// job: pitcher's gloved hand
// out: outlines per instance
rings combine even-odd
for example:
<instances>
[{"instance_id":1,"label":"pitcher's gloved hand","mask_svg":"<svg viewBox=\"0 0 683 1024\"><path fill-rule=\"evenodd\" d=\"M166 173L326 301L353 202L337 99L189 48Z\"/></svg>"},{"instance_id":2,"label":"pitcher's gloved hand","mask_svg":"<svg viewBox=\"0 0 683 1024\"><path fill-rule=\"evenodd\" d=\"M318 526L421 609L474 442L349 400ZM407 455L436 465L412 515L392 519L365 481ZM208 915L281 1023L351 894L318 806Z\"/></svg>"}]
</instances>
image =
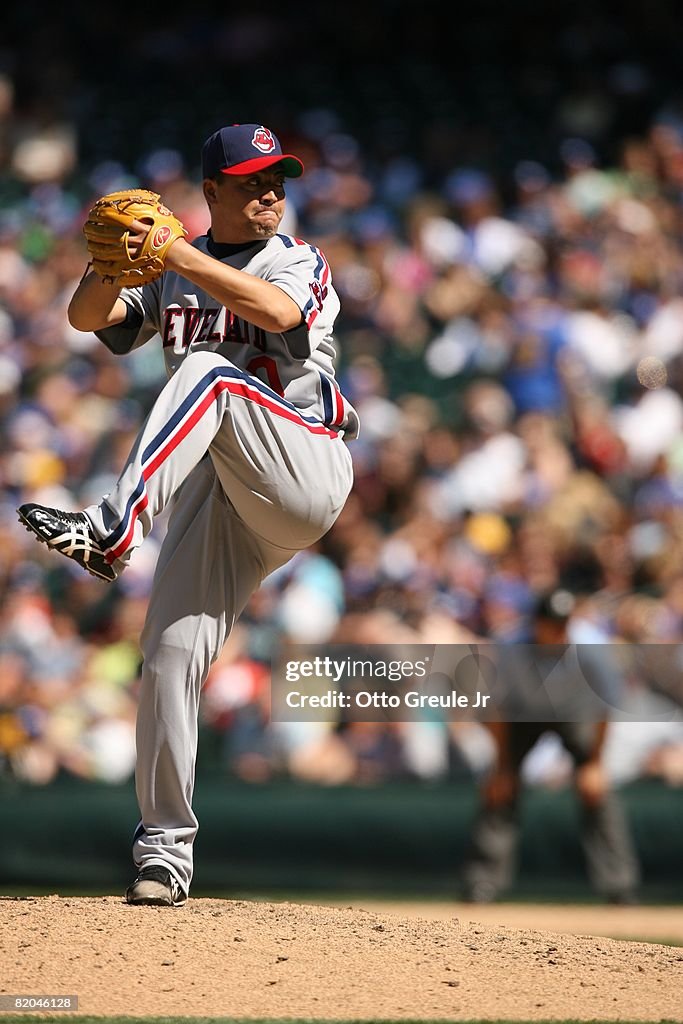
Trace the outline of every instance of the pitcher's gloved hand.
<instances>
[{"instance_id":1,"label":"pitcher's gloved hand","mask_svg":"<svg viewBox=\"0 0 683 1024\"><path fill-rule=\"evenodd\" d=\"M102 196L91 209L83 229L93 269L103 280L124 287L134 287L153 281L163 273L166 255L171 245L179 238L183 238L188 234L183 225L173 213L161 203L159 194L143 189L129 189ZM144 234L144 227L150 229Z\"/></svg>"}]
</instances>

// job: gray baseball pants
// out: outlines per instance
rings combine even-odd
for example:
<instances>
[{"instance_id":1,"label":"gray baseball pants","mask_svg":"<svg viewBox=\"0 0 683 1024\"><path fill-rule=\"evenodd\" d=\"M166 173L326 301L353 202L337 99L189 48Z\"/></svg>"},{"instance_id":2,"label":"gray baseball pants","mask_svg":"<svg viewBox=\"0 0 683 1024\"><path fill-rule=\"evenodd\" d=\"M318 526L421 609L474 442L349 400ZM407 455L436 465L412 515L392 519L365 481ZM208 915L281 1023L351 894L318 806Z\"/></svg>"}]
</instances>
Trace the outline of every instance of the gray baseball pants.
<instances>
[{"instance_id":1,"label":"gray baseball pants","mask_svg":"<svg viewBox=\"0 0 683 1024\"><path fill-rule=\"evenodd\" d=\"M85 510L115 567L121 570L151 528L156 515L173 502L158 560L141 641L143 663L137 722L136 792L142 817L134 836L133 855L137 867L161 864L171 870L187 893L193 874L192 847L199 823L192 809L201 689L239 614L264 577L325 534L340 513L353 483L351 456L341 437L313 418L301 414L262 383L212 351L191 353L160 393L138 437L118 482L102 503Z\"/></svg>"}]
</instances>

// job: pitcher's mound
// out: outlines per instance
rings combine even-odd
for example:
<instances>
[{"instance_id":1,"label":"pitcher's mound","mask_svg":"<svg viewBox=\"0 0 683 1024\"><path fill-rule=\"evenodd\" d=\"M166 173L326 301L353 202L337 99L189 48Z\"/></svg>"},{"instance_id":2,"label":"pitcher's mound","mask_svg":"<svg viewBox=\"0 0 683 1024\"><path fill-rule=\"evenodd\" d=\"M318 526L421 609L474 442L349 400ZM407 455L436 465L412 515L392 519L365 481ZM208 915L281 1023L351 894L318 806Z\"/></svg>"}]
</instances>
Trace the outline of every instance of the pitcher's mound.
<instances>
[{"instance_id":1,"label":"pitcher's mound","mask_svg":"<svg viewBox=\"0 0 683 1024\"><path fill-rule=\"evenodd\" d=\"M103 1015L358 1019L378 1018L638 1020L682 1019L683 949L580 935L412 917L335 907L193 898L181 909L127 907L120 897L72 898L51 897L2 898L0 924L3 967L0 992L16 994L78 995L80 1013Z\"/></svg>"}]
</instances>

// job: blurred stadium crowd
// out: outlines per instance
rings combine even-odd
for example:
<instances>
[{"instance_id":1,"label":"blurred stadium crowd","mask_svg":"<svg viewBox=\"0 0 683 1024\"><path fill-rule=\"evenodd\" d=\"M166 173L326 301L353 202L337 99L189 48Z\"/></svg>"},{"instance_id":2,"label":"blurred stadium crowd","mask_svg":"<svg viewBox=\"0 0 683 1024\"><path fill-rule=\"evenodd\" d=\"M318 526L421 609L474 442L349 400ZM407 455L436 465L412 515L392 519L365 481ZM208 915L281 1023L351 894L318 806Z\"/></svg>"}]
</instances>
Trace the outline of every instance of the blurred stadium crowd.
<instances>
[{"instance_id":1,"label":"blurred stadium crowd","mask_svg":"<svg viewBox=\"0 0 683 1024\"><path fill-rule=\"evenodd\" d=\"M277 643L528 641L535 597L560 586L577 597L571 628L576 642L683 643L683 101L655 81L656 66L611 54L615 27L587 12L556 41L564 60L525 64L512 83L484 62L473 79L448 79L445 65L419 59L439 37L421 24L415 61L355 76L348 86L322 74L315 103L293 67L289 102L260 86L250 107L239 92L228 114L220 76L207 86L202 110L168 101L142 140L130 127L129 109L99 66L82 67L83 51L46 25L31 38L40 71L3 55L0 96L0 773L40 785L63 773L118 783L132 777L139 632L164 524L163 517L120 581L109 588L38 546L16 521L15 508L27 500L77 510L107 492L164 377L155 342L127 357L115 359L94 336L71 330L64 311L87 262L81 226L95 197L137 183L158 190L194 236L207 228L197 157L202 137L227 120L265 120L307 165L307 175L288 186L287 229L324 249L343 305L337 332L342 387L361 414L362 436L351 444L357 482L341 518L324 541L269 578L249 606L204 688L204 758L253 783L282 775L328 784L481 774L492 754L483 728L428 720L397 726L278 725L269 721L269 662ZM647 704L648 723L615 725L605 756L617 783L648 774L683 785L683 726ZM246 68L245 47L267 60L281 39L282 17L261 15L208 33L213 61ZM180 15L167 29L145 34L146 58L156 68L187 53L190 73L201 65L196 33ZM569 768L558 749L545 743L527 765L530 780L561 785ZM667 384L649 391L637 381L636 365L647 355L666 365ZM474 116L453 93L471 84ZM653 16L666 33L666 5L654 5ZM464 39L478 40L474 21Z\"/></svg>"}]
</instances>

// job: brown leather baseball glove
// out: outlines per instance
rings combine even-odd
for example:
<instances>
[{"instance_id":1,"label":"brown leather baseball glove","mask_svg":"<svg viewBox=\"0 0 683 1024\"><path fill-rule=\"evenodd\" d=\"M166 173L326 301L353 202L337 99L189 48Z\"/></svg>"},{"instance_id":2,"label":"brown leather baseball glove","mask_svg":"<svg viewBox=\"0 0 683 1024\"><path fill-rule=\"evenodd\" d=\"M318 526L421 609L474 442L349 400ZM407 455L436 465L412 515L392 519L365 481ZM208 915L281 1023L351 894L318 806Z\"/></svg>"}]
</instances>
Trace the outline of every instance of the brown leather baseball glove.
<instances>
[{"instance_id":1,"label":"brown leather baseball glove","mask_svg":"<svg viewBox=\"0 0 683 1024\"><path fill-rule=\"evenodd\" d=\"M93 269L102 279L122 287L135 287L152 281L163 273L166 253L175 240L188 234L182 223L161 203L159 194L143 189L129 189L108 194L99 199L91 209L83 229ZM130 246L130 234L136 234L134 221L149 225L150 229L141 243Z\"/></svg>"}]
</instances>

